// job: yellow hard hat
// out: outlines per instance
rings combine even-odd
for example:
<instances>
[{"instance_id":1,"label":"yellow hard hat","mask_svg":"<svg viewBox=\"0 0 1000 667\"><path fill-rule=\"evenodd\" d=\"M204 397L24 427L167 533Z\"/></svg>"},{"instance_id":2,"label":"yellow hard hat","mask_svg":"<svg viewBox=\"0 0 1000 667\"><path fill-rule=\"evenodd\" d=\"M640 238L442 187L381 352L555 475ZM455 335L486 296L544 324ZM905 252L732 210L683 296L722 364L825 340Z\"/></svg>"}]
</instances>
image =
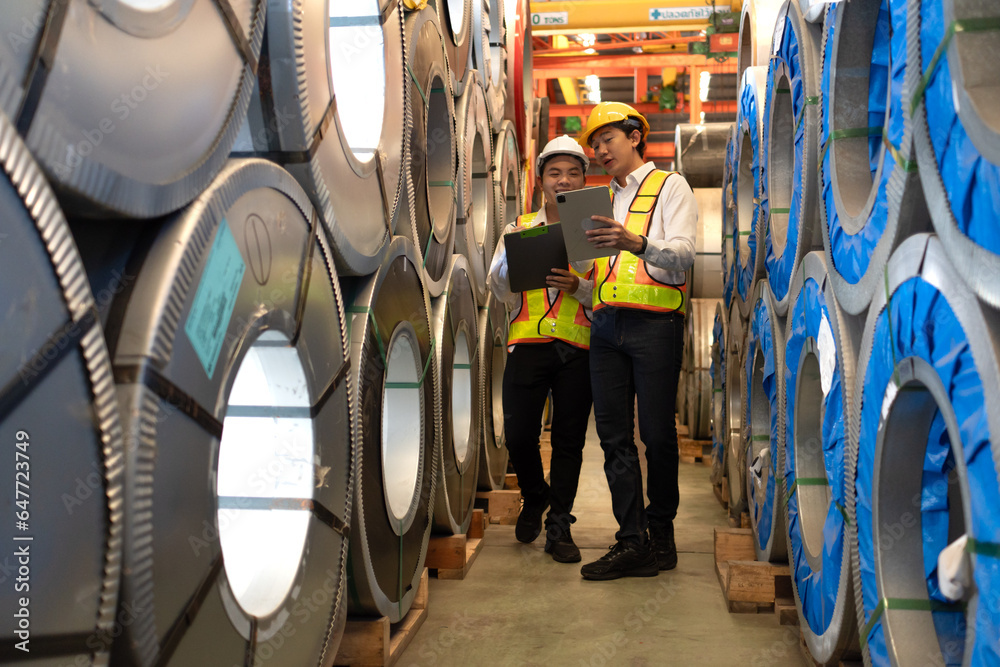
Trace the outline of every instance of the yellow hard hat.
<instances>
[{"instance_id":1,"label":"yellow hard hat","mask_svg":"<svg viewBox=\"0 0 1000 667\"><path fill-rule=\"evenodd\" d=\"M650 129L648 122L641 114L628 104L617 102L603 102L596 105L591 112L585 130L577 141L583 146L589 146L589 138L598 129L608 124L632 118L638 120L642 126L642 138L645 139Z\"/></svg>"}]
</instances>

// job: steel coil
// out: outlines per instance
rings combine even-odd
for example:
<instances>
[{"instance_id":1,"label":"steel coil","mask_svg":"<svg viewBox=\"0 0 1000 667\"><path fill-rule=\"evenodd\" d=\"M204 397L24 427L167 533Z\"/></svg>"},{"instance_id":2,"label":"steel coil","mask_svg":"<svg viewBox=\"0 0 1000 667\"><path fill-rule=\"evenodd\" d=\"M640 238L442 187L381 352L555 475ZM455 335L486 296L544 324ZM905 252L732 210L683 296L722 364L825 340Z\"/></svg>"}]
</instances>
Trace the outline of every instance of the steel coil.
<instances>
[{"instance_id":1,"label":"steel coil","mask_svg":"<svg viewBox=\"0 0 1000 667\"><path fill-rule=\"evenodd\" d=\"M508 322L506 308L502 302L498 302L490 291L486 304L479 312L478 329L479 333L478 356L480 363L479 385L480 407L482 419L480 461L478 487L485 490L498 490L504 488L508 464L508 453L506 446L502 398L503 378L507 355Z\"/></svg>"},{"instance_id":2,"label":"steel coil","mask_svg":"<svg viewBox=\"0 0 1000 667\"><path fill-rule=\"evenodd\" d=\"M1000 307L1000 236L997 232L996 215L1000 176L1000 134L995 97L1000 84L992 58L1000 45L1000 34L996 27L997 8L990 3L955 2L923 2L912 0L907 3L908 29L908 55L905 105L912 116L917 163L933 226L959 274L976 294L993 307Z\"/></svg>"},{"instance_id":3,"label":"steel coil","mask_svg":"<svg viewBox=\"0 0 1000 667\"><path fill-rule=\"evenodd\" d=\"M767 68L756 66L748 69L741 80L739 108L737 119L737 141L734 159L733 192L735 200L738 235L735 245L735 296L741 315L745 318L749 317L755 281L765 274L764 255L764 225L768 212L767 192L763 191L761 174L768 166L760 161Z\"/></svg>"},{"instance_id":4,"label":"steel coil","mask_svg":"<svg viewBox=\"0 0 1000 667\"><path fill-rule=\"evenodd\" d=\"M112 302L107 328L125 433L124 548L120 610L132 610L133 618L113 645L112 661L119 664L236 664L273 659L276 664L316 664L335 653L346 619L345 573L351 505L351 437L348 362L341 297L332 255L306 194L289 173L263 160L238 160L226 165L210 188L182 213L152 227L121 257L136 279Z\"/></svg>"},{"instance_id":5,"label":"steel coil","mask_svg":"<svg viewBox=\"0 0 1000 667\"><path fill-rule=\"evenodd\" d=\"M753 66L762 66L766 68L770 53L772 37L778 12L783 4L782 0L748 0L742 3L740 25L738 37L739 41L737 56L737 80L742 81L746 69Z\"/></svg>"},{"instance_id":6,"label":"steel coil","mask_svg":"<svg viewBox=\"0 0 1000 667\"><path fill-rule=\"evenodd\" d=\"M881 284L882 271L892 250L910 234L928 229L930 225L918 178L913 166L912 125L904 106L907 42L905 0L867 1L832 4L827 10L822 49L821 183L820 208L827 267L840 304L850 315L862 313Z\"/></svg>"},{"instance_id":7,"label":"steel coil","mask_svg":"<svg viewBox=\"0 0 1000 667\"><path fill-rule=\"evenodd\" d=\"M800 8L800 13L807 21L821 25L823 23L827 6L834 3L837 0L797 0Z\"/></svg>"},{"instance_id":8,"label":"steel coil","mask_svg":"<svg viewBox=\"0 0 1000 667\"><path fill-rule=\"evenodd\" d=\"M437 532L465 535L470 525L479 477L479 434L482 418L479 398L480 361L478 353L478 313L469 264L464 256L454 254L450 267L448 284L444 293L433 300L432 330L435 342L436 403L435 424L437 455L440 463L437 476L433 524Z\"/></svg>"},{"instance_id":9,"label":"steel coil","mask_svg":"<svg viewBox=\"0 0 1000 667\"><path fill-rule=\"evenodd\" d=\"M118 273L114 284L94 296L69 229L45 179L10 121L0 112L0 210L0 311L6 315L0 327L0 428L8 453L2 504L10 513L1 534L8 547L2 562L5 582L0 599L6 618L0 634L0 662L22 664L39 653L63 664L107 664L109 646L125 619L116 620L122 544L123 439L110 362L97 309L128 282L130 276Z\"/></svg>"},{"instance_id":10,"label":"steel coil","mask_svg":"<svg viewBox=\"0 0 1000 667\"><path fill-rule=\"evenodd\" d=\"M689 358L686 394L687 418L690 439L706 440L711 437L710 428L712 404L711 379L709 373L711 362L713 320L718 299L712 298L694 298L688 300L688 309L685 325L685 355Z\"/></svg>"},{"instance_id":11,"label":"steel coil","mask_svg":"<svg viewBox=\"0 0 1000 667\"><path fill-rule=\"evenodd\" d=\"M390 622L399 621L410 609L422 576L431 526L438 461L434 441L434 357L429 300L420 277L418 255L408 239L395 238L380 269L367 278L344 281L348 312L351 316L350 339L355 414L353 419L355 480L350 565L349 612L389 617Z\"/></svg>"},{"instance_id":12,"label":"steel coil","mask_svg":"<svg viewBox=\"0 0 1000 667\"><path fill-rule=\"evenodd\" d=\"M348 5L328 0L293 0L286 3L271 3L267 33L267 57L262 60L258 89L260 93L247 114L247 124L234 147L234 155L267 157L284 165L307 191L327 230L341 275L368 275L378 268L397 224L399 203L407 194L403 191L410 109L406 100L410 81L405 68L411 62L403 47L402 6L398 0L366 0Z\"/></svg>"},{"instance_id":13,"label":"steel coil","mask_svg":"<svg viewBox=\"0 0 1000 667\"><path fill-rule=\"evenodd\" d=\"M473 13L472 26L476 33L473 43L473 65L482 75L492 132L499 133L504 119L507 90L506 14L504 0L471 0Z\"/></svg>"},{"instance_id":14,"label":"steel coil","mask_svg":"<svg viewBox=\"0 0 1000 667\"><path fill-rule=\"evenodd\" d=\"M436 0L435 4L437 11L439 24L442 28L451 78L450 85L456 96L461 95L472 55L473 30L472 21L472 0Z\"/></svg>"},{"instance_id":15,"label":"steel coil","mask_svg":"<svg viewBox=\"0 0 1000 667\"><path fill-rule=\"evenodd\" d=\"M735 303L729 310L729 323L726 344L726 375L725 384L727 431L726 437L728 441L727 458L727 470L729 482L729 515L738 517L747 508L745 495L746 481L746 454L743 439L742 421L744 412L740 377L743 358L742 352L745 341L745 323L739 312L739 309Z\"/></svg>"},{"instance_id":16,"label":"steel coil","mask_svg":"<svg viewBox=\"0 0 1000 667\"><path fill-rule=\"evenodd\" d=\"M762 171L762 190L768 194L768 216L765 222L765 265L777 312L782 317L788 311L790 283L803 256L809 251L823 248L822 231L819 221L817 174L820 90L820 50L822 35L821 26L806 22L796 1L791 0L783 5L776 21L773 54L769 64L764 115L762 159L768 167Z\"/></svg>"},{"instance_id":17,"label":"steel coil","mask_svg":"<svg viewBox=\"0 0 1000 667\"><path fill-rule=\"evenodd\" d=\"M532 52L530 14L527 0L504 0L507 19L506 48L507 54L507 92L504 118L514 121L518 145L526 155L530 153L531 145L533 84L532 75Z\"/></svg>"},{"instance_id":18,"label":"steel coil","mask_svg":"<svg viewBox=\"0 0 1000 667\"><path fill-rule=\"evenodd\" d=\"M698 208L698 222L695 243L695 261L688 273L688 284L689 296L693 298L714 299L723 298L722 240L723 217L721 207L723 198L721 188L694 188L694 193Z\"/></svg>"},{"instance_id":19,"label":"steel coil","mask_svg":"<svg viewBox=\"0 0 1000 667\"><path fill-rule=\"evenodd\" d=\"M746 465L746 496L757 559L766 562L787 560L783 505L785 494L783 479L785 439L784 394L784 376L781 371L784 355L784 319L777 315L774 298L766 281L759 281L754 292L753 309L749 318L741 379L744 398L743 436Z\"/></svg>"},{"instance_id":20,"label":"steel coil","mask_svg":"<svg viewBox=\"0 0 1000 667\"><path fill-rule=\"evenodd\" d=\"M212 0L177 0L140 8L129 2L35 1L4 11L0 28L7 37L0 53L0 102L64 201L75 213L149 218L163 215L183 207L208 185L224 163L244 117L254 84L265 18L265 2L250 0L224 11ZM194 42L203 46L195 52L187 46Z\"/></svg>"},{"instance_id":21,"label":"steel coil","mask_svg":"<svg viewBox=\"0 0 1000 667\"><path fill-rule=\"evenodd\" d=\"M738 222L736 218L735 196L734 195L736 175L734 161L738 139L737 127L734 123L727 146L727 156L721 205L722 221L722 228L720 256L723 275L723 297L726 309L731 308L735 287L735 275L736 239L738 235Z\"/></svg>"},{"instance_id":22,"label":"steel coil","mask_svg":"<svg viewBox=\"0 0 1000 667\"><path fill-rule=\"evenodd\" d=\"M496 205L494 216L495 230L495 237L498 241L507 224L514 222L523 211L520 182L521 176L521 155L518 147L514 125L510 120L504 120L499 133L494 140L495 151L494 158L494 177L496 181L495 201Z\"/></svg>"},{"instance_id":23,"label":"steel coil","mask_svg":"<svg viewBox=\"0 0 1000 667\"><path fill-rule=\"evenodd\" d=\"M478 306L485 305L487 288L486 279L496 243L495 192L493 177L494 151L491 127L482 80L478 71L468 72L463 94L456 104L457 129L459 142L458 195L458 214L456 234L456 250L469 260L468 269Z\"/></svg>"},{"instance_id":24,"label":"steel coil","mask_svg":"<svg viewBox=\"0 0 1000 667\"><path fill-rule=\"evenodd\" d=\"M822 252L814 251L805 255L791 285L784 359L781 370L785 380L784 422L785 448L783 479L787 493L784 511L792 584L803 635L811 656L820 664L836 664L857 654L857 628L853 614L854 598L850 577L851 559L846 534L845 511L847 489L844 482L851 403L854 390L855 364L860 335L860 319L844 313L838 305Z\"/></svg>"},{"instance_id":25,"label":"steel coil","mask_svg":"<svg viewBox=\"0 0 1000 667\"><path fill-rule=\"evenodd\" d=\"M1000 662L1000 615L997 604L998 576L996 546L1000 541L1000 486L996 475L1000 449L993 434L1000 426L995 398L1000 390L1000 363L997 334L1000 317L996 311L982 305L970 294L948 259L944 245L934 234L920 234L903 241L886 265L885 289L877 291L867 316L858 363L847 470L849 534L855 562L854 579L862 647L867 665L912 664L927 660L950 665L991 665ZM968 541L962 556L970 570L966 590L958 599L945 598L939 584L938 557L942 548L963 534Z\"/></svg>"},{"instance_id":26,"label":"steel coil","mask_svg":"<svg viewBox=\"0 0 1000 667\"><path fill-rule=\"evenodd\" d=\"M458 143L455 124L455 108L443 38L434 13L429 11L417 11L406 17L404 33L413 84L410 88L409 102L413 123L409 131L410 168L407 189L413 189L410 207L414 229L412 239L421 257L420 266L431 297L440 295L448 278L447 270L455 245L458 188L456 184Z\"/></svg>"},{"instance_id":27,"label":"steel coil","mask_svg":"<svg viewBox=\"0 0 1000 667\"><path fill-rule=\"evenodd\" d=\"M724 176L727 144L731 131L732 123L684 124L676 124L674 136L675 152L675 167L693 189L702 188L717 188L722 186Z\"/></svg>"},{"instance_id":28,"label":"steel coil","mask_svg":"<svg viewBox=\"0 0 1000 667\"><path fill-rule=\"evenodd\" d=\"M726 453L728 445L727 441L725 388L726 372L726 343L728 336L728 320L724 303L720 300L716 305L713 323L713 339L711 352L712 408L712 433L713 447L711 479L713 483L720 484L726 473Z\"/></svg>"}]
</instances>

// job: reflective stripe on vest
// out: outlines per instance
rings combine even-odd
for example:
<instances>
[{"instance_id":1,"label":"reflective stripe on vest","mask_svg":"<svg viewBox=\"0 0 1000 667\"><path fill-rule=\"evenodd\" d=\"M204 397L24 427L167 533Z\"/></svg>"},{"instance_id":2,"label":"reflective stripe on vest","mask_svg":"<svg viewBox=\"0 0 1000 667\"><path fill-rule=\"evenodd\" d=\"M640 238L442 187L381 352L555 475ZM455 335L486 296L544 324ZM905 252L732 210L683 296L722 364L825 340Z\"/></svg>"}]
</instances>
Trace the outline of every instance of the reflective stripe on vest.
<instances>
[{"instance_id":1,"label":"reflective stripe on vest","mask_svg":"<svg viewBox=\"0 0 1000 667\"><path fill-rule=\"evenodd\" d=\"M675 312L684 313L686 309L686 284L676 286L668 285L657 280L648 273L645 262L632 253L622 250L616 258L599 258L594 261L595 287L593 294L593 307L595 311L605 306L618 306L660 312ZM647 236L653 211L664 183L672 173L654 169L644 179L631 203L624 226L635 234Z\"/></svg>"},{"instance_id":2,"label":"reflective stripe on vest","mask_svg":"<svg viewBox=\"0 0 1000 667\"><path fill-rule=\"evenodd\" d=\"M508 344L549 342L554 339L559 339L571 345L589 350L590 330L590 322L581 303L573 296L559 289L554 304L550 304L547 288L521 292L521 305L517 317L510 323L508 339ZM536 212L517 217L517 226L525 228L529 228L536 217ZM570 267L570 271L579 278L586 279L583 275L577 272Z\"/></svg>"}]
</instances>

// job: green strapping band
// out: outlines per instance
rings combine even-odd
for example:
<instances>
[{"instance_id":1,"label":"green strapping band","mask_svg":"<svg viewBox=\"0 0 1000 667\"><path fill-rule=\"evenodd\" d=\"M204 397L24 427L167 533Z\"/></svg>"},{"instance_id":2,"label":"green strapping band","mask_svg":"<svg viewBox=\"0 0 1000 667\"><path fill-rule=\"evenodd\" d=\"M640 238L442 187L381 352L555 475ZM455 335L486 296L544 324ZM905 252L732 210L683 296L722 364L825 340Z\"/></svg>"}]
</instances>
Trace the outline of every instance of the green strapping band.
<instances>
[{"instance_id":1,"label":"green strapping band","mask_svg":"<svg viewBox=\"0 0 1000 667\"><path fill-rule=\"evenodd\" d=\"M887 609L911 611L936 611L955 612L964 611L966 607L965 603L953 604L927 599L883 598L873 611L860 636L860 644L863 651L866 646L868 637L875 625Z\"/></svg>"},{"instance_id":2,"label":"green strapping band","mask_svg":"<svg viewBox=\"0 0 1000 667\"><path fill-rule=\"evenodd\" d=\"M415 382L387 382L383 385L388 389L417 389L421 388L425 380L434 352L435 344L433 336L430 341L430 346L425 364L419 381Z\"/></svg>"},{"instance_id":3,"label":"green strapping band","mask_svg":"<svg viewBox=\"0 0 1000 667\"><path fill-rule=\"evenodd\" d=\"M865 128L851 128L838 130L831 132L823 147L821 154L818 161L818 169L822 170L822 165L833 141L849 138L858 138L878 136L883 136L883 127L867 127Z\"/></svg>"},{"instance_id":4,"label":"green strapping band","mask_svg":"<svg viewBox=\"0 0 1000 667\"><path fill-rule=\"evenodd\" d=\"M991 557L994 558L1000 558L1000 544L995 543L978 541L970 537L967 541L965 549L967 553Z\"/></svg>"},{"instance_id":5,"label":"green strapping band","mask_svg":"<svg viewBox=\"0 0 1000 667\"><path fill-rule=\"evenodd\" d=\"M886 135L883 134L882 141L886 149L892 156L901 169L908 173L914 173L918 171L918 165L916 160L905 160L899 151L891 142Z\"/></svg>"},{"instance_id":6,"label":"green strapping band","mask_svg":"<svg viewBox=\"0 0 1000 667\"><path fill-rule=\"evenodd\" d=\"M412 80L416 88L424 103L425 108L430 106L427 98L409 63L407 63L407 69Z\"/></svg>"},{"instance_id":7,"label":"green strapping band","mask_svg":"<svg viewBox=\"0 0 1000 667\"><path fill-rule=\"evenodd\" d=\"M753 234L755 232L751 231L741 231L737 234L739 234L739 236L748 236Z\"/></svg>"},{"instance_id":8,"label":"green strapping band","mask_svg":"<svg viewBox=\"0 0 1000 667\"><path fill-rule=\"evenodd\" d=\"M851 525L850 519L846 510L842 505L834 500L833 502L842 515L846 525Z\"/></svg>"},{"instance_id":9,"label":"green strapping band","mask_svg":"<svg viewBox=\"0 0 1000 667\"><path fill-rule=\"evenodd\" d=\"M732 239L733 237L733 235L731 234L726 234L728 235L724 235L724 239Z\"/></svg>"},{"instance_id":10,"label":"green strapping band","mask_svg":"<svg viewBox=\"0 0 1000 667\"><path fill-rule=\"evenodd\" d=\"M446 89L443 87L433 87L429 90L433 93L441 94L446 92Z\"/></svg>"},{"instance_id":11,"label":"green strapping band","mask_svg":"<svg viewBox=\"0 0 1000 667\"><path fill-rule=\"evenodd\" d=\"M448 180L446 181L429 181L428 184L431 187L454 187L455 185L454 181Z\"/></svg>"},{"instance_id":12,"label":"green strapping band","mask_svg":"<svg viewBox=\"0 0 1000 667\"><path fill-rule=\"evenodd\" d=\"M775 92L782 93L791 93L791 90L788 88L774 88Z\"/></svg>"},{"instance_id":13,"label":"green strapping band","mask_svg":"<svg viewBox=\"0 0 1000 667\"><path fill-rule=\"evenodd\" d=\"M820 104L820 96L805 96L805 103L797 118L793 132L794 135L798 130L803 120L807 106L814 106Z\"/></svg>"},{"instance_id":14,"label":"green strapping band","mask_svg":"<svg viewBox=\"0 0 1000 667\"><path fill-rule=\"evenodd\" d=\"M379 348L379 352L383 362L383 365L387 365L387 360L384 347L382 342L382 338L376 321L374 317L374 313L371 308L363 306L349 306L346 310L347 313L367 314L370 321L375 332L375 337Z\"/></svg>"},{"instance_id":15,"label":"green strapping band","mask_svg":"<svg viewBox=\"0 0 1000 667\"><path fill-rule=\"evenodd\" d=\"M468 370L472 368L472 364L453 364L453 369L463 369Z\"/></svg>"},{"instance_id":16,"label":"green strapping band","mask_svg":"<svg viewBox=\"0 0 1000 667\"><path fill-rule=\"evenodd\" d=\"M752 435L750 438L751 441L770 441L770 435Z\"/></svg>"},{"instance_id":17,"label":"green strapping band","mask_svg":"<svg viewBox=\"0 0 1000 667\"><path fill-rule=\"evenodd\" d=\"M713 393L720 393L724 392L724 389L713 389Z\"/></svg>"},{"instance_id":18,"label":"green strapping band","mask_svg":"<svg viewBox=\"0 0 1000 667\"><path fill-rule=\"evenodd\" d=\"M829 483L826 477L816 478L809 478L801 477L795 479L785 495L784 502L786 508L790 498L796 491L799 486L829 486Z\"/></svg>"},{"instance_id":19,"label":"green strapping band","mask_svg":"<svg viewBox=\"0 0 1000 667\"><path fill-rule=\"evenodd\" d=\"M790 208L772 207L774 208L769 209L769 218L775 214L790 214Z\"/></svg>"},{"instance_id":20,"label":"green strapping band","mask_svg":"<svg viewBox=\"0 0 1000 667\"><path fill-rule=\"evenodd\" d=\"M923 76L911 101L910 115L912 116L923 97L930 80L939 64L941 58L955 34L959 32L983 32L1000 30L1000 17L983 17L955 20L949 25L942 40L935 51L930 63Z\"/></svg>"}]
</instances>

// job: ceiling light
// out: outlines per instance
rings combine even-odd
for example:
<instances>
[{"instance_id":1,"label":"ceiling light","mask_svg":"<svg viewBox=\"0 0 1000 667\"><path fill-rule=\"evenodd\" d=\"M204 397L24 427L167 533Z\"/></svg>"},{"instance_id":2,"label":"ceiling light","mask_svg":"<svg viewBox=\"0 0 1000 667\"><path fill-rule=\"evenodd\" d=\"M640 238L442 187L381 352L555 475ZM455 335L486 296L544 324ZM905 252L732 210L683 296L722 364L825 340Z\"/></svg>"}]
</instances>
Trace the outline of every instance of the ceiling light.
<instances>
[{"instance_id":1,"label":"ceiling light","mask_svg":"<svg viewBox=\"0 0 1000 667\"><path fill-rule=\"evenodd\" d=\"M589 33L585 33L577 35L577 40L586 48L593 47L596 43L596 35Z\"/></svg>"}]
</instances>

